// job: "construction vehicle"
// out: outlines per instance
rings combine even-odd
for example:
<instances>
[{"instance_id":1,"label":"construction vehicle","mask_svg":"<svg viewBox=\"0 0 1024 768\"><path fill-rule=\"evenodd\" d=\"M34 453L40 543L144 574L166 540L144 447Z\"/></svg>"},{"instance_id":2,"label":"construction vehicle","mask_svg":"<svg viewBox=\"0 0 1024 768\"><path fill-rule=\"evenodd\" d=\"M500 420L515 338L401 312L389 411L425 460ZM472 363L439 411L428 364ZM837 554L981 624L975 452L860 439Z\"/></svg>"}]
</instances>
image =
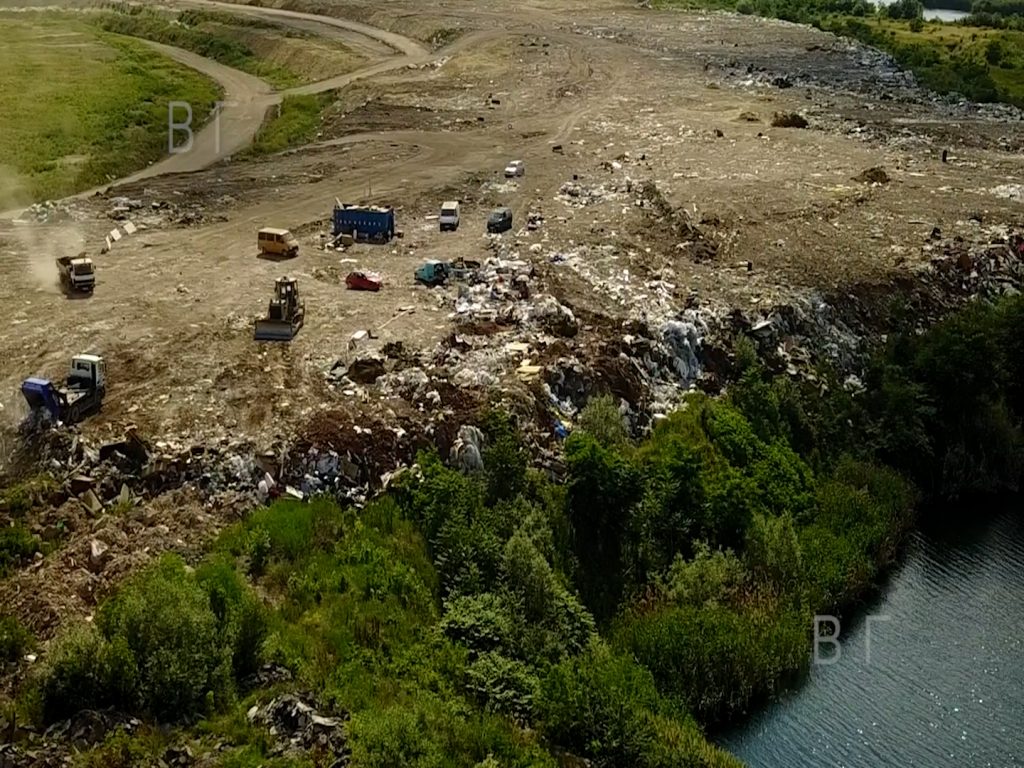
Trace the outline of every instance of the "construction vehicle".
<instances>
[{"instance_id":1,"label":"construction vehicle","mask_svg":"<svg viewBox=\"0 0 1024 768\"><path fill-rule=\"evenodd\" d=\"M395 221L394 210L389 207L367 207L344 204L337 200L333 212L333 225L332 234L336 239L343 235L349 235L356 241L364 241L385 243L395 236Z\"/></svg>"},{"instance_id":2,"label":"construction vehicle","mask_svg":"<svg viewBox=\"0 0 1024 768\"><path fill-rule=\"evenodd\" d=\"M64 386L58 387L47 379L32 377L25 379L21 386L21 390L33 414L47 413L53 420L70 424L76 423L89 414L99 410L105 396L105 365L102 358L93 354L81 354L72 358L70 371Z\"/></svg>"},{"instance_id":3,"label":"construction vehicle","mask_svg":"<svg viewBox=\"0 0 1024 768\"><path fill-rule=\"evenodd\" d=\"M450 279L463 280L469 280L473 278L480 267L480 262L459 259L454 262L444 262L436 260L428 260L415 270L414 276L416 281L425 285L432 286L442 285Z\"/></svg>"},{"instance_id":4,"label":"construction vehicle","mask_svg":"<svg viewBox=\"0 0 1024 768\"><path fill-rule=\"evenodd\" d=\"M77 257L61 257L56 260L61 285L64 290L71 292L92 293L95 286L95 272L92 260L84 256L84 252Z\"/></svg>"},{"instance_id":5,"label":"construction vehicle","mask_svg":"<svg viewBox=\"0 0 1024 768\"><path fill-rule=\"evenodd\" d=\"M257 236L260 254L266 256L294 257L298 254L299 246L298 242L289 230L269 227L258 230Z\"/></svg>"},{"instance_id":6,"label":"construction vehicle","mask_svg":"<svg viewBox=\"0 0 1024 768\"><path fill-rule=\"evenodd\" d=\"M256 341L291 341L304 323L304 303L300 302L296 280L285 277L275 280L275 296L269 303L266 317L255 320L254 337Z\"/></svg>"}]
</instances>

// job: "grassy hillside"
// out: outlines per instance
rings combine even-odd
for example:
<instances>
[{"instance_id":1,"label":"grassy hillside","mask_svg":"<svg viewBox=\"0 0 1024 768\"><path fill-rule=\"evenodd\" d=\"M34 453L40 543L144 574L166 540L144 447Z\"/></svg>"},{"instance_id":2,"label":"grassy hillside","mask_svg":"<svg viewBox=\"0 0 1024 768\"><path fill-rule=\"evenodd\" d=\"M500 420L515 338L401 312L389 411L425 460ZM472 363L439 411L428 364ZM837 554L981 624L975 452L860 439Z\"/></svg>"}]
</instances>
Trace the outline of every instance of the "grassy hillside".
<instances>
[{"instance_id":1,"label":"grassy hillside","mask_svg":"<svg viewBox=\"0 0 1024 768\"><path fill-rule=\"evenodd\" d=\"M108 32L143 38L185 49L264 79L278 87L289 87L301 82L302 78L293 71L260 58L246 43L237 38L234 28L219 14L191 11L171 14L135 6L128 11L114 11L101 13L93 22ZM255 25L259 29L261 22L240 19L232 23L244 29Z\"/></svg>"},{"instance_id":2,"label":"grassy hillside","mask_svg":"<svg viewBox=\"0 0 1024 768\"><path fill-rule=\"evenodd\" d=\"M101 32L77 18L56 15L0 14L0 31L6 44L0 48L0 209L71 193L135 171L167 152L167 101L180 100L191 102L198 122L221 94L214 83L190 69L153 52L142 43Z\"/></svg>"}]
</instances>

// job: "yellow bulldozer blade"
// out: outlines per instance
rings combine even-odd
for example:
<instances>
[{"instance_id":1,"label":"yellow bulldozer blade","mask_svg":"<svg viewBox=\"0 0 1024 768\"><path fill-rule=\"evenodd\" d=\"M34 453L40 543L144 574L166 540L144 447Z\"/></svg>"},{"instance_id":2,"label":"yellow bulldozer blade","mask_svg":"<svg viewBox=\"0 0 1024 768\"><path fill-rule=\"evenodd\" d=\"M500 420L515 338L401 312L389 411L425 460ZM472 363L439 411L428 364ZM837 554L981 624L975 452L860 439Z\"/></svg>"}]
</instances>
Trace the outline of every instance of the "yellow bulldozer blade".
<instances>
[{"instance_id":1,"label":"yellow bulldozer blade","mask_svg":"<svg viewBox=\"0 0 1024 768\"><path fill-rule=\"evenodd\" d=\"M254 339L258 341L291 341L301 327L301 323L296 324L286 321L260 319L255 321Z\"/></svg>"}]
</instances>

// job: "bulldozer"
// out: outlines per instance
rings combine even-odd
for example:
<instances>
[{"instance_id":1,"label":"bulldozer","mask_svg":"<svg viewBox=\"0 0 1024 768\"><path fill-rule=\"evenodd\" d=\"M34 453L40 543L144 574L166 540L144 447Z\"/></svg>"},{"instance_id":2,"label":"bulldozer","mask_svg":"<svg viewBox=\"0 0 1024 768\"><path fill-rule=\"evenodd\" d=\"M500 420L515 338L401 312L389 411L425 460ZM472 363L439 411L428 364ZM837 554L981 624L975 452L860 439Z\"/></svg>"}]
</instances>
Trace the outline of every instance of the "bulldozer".
<instances>
[{"instance_id":1,"label":"bulldozer","mask_svg":"<svg viewBox=\"0 0 1024 768\"><path fill-rule=\"evenodd\" d=\"M304 303L300 302L296 280L285 277L275 280L275 296L269 303L266 317L255 320L254 338L258 341L291 341L304 323Z\"/></svg>"}]
</instances>

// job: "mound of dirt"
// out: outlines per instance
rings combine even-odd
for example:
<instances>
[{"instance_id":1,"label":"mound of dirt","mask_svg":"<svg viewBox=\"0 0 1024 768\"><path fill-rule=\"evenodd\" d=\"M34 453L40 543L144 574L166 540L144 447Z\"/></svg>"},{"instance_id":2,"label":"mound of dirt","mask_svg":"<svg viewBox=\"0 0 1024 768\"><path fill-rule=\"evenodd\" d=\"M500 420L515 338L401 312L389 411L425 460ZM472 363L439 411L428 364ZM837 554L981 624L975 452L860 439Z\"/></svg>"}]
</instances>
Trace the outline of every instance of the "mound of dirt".
<instances>
[{"instance_id":1,"label":"mound of dirt","mask_svg":"<svg viewBox=\"0 0 1024 768\"><path fill-rule=\"evenodd\" d=\"M804 117L797 113L790 113L776 112L773 117L771 123L772 127L795 128L799 128L803 129L808 127L808 122Z\"/></svg>"},{"instance_id":2,"label":"mound of dirt","mask_svg":"<svg viewBox=\"0 0 1024 768\"><path fill-rule=\"evenodd\" d=\"M889 183L891 179L882 166L877 166L865 170L859 175L852 177L853 181L869 184L885 184Z\"/></svg>"}]
</instances>

